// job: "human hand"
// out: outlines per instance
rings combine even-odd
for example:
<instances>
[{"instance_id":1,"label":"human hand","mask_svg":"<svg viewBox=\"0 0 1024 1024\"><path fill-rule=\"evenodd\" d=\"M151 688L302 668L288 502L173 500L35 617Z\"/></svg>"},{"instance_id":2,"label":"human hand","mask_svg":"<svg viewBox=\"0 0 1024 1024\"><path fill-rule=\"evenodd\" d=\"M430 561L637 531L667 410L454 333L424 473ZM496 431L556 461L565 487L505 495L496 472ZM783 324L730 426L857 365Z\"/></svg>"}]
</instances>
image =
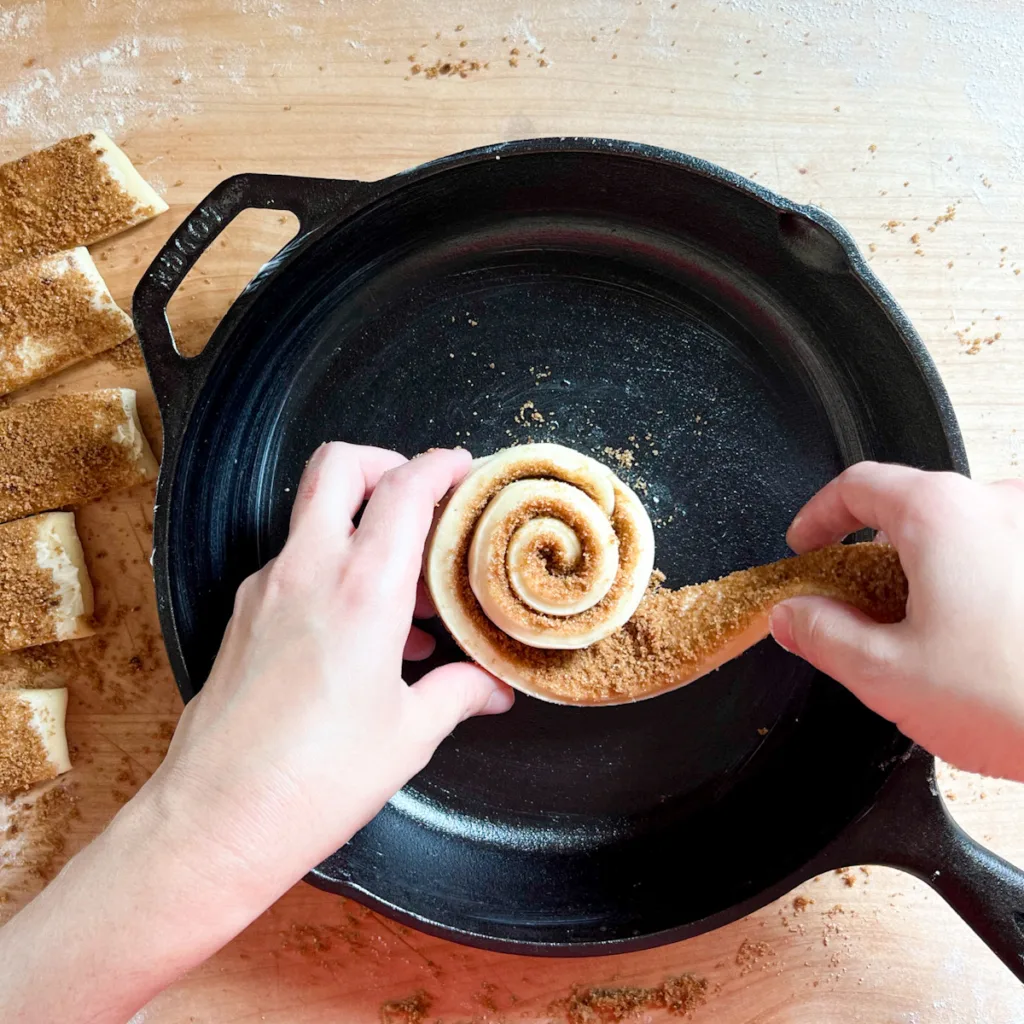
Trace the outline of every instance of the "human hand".
<instances>
[{"instance_id":1,"label":"human hand","mask_svg":"<svg viewBox=\"0 0 1024 1024\"><path fill-rule=\"evenodd\" d=\"M952 473L930 473L899 466L865 462L849 468L812 498L793 521L786 539L798 554L830 544L863 527L877 528L896 547L910 586L906 620L894 625L879 625L845 605L822 598L802 597L781 603L772 613L770 629L779 643L848 687L856 696L929 751L966 770L1024 780L1024 481L1009 481L984 486Z\"/></svg>"},{"instance_id":2,"label":"human hand","mask_svg":"<svg viewBox=\"0 0 1024 1024\"><path fill-rule=\"evenodd\" d=\"M287 543L279 556L240 586L233 615L209 679L184 712L167 757L153 780L175 811L216 842L215 871L239 874L257 902L267 903L353 835L429 760L439 742L465 717L506 711L514 703L512 690L469 662L442 666L409 687L401 678L401 659L425 659L435 646L430 636L412 625L412 618L433 613L418 583L423 551L435 504L470 468L468 452L436 450L411 461L385 450L332 442L314 453L298 488ZM366 497L370 497L358 528L351 522Z\"/></svg>"}]
</instances>

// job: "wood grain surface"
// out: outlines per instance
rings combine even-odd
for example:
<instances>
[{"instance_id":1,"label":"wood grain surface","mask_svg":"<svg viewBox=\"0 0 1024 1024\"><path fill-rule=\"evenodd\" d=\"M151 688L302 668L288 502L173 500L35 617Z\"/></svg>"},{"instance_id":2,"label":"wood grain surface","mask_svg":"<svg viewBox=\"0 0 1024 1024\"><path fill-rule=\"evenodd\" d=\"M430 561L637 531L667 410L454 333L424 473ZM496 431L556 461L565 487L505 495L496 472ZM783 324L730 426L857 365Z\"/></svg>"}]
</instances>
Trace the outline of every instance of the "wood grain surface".
<instances>
[{"instance_id":1,"label":"wood grain surface","mask_svg":"<svg viewBox=\"0 0 1024 1024\"><path fill-rule=\"evenodd\" d=\"M952 395L977 478L1019 477L1024 438L1024 118L1024 33L1017 0L581 0L575 3L428 0L68 0L0 0L0 160L96 126L107 129L172 206L169 215L92 249L116 298L126 305L140 273L180 218L222 177L251 170L373 179L474 144L541 135L593 134L645 141L699 154L797 199L821 205L845 223L924 336ZM491 955L418 934L347 902L299 885L214 958L163 993L135 1019L150 1024L257 1022L316 1024L413 1021L417 1014L386 1004L420 995L425 1022L588 1021L566 998L594 986L648 985L689 971L708 980L708 1000L693 1019L719 1022L986 1024L1024 1022L1022 989L950 910L922 884L888 869L854 870L809 882L799 894L815 901L796 911L792 896L716 933L644 953L571 961ZM94 639L0 664L3 679L68 679L75 770L51 792L0 806L0 829L9 824L0 859L0 913L10 915L111 818L161 760L181 707L161 646L149 566L153 489L145 487L79 509L79 525L97 588L100 631ZM191 275L170 310L183 346L195 352L255 268L295 229L275 213L249 213L235 223ZM1024 864L1024 788L943 769L942 784L952 812L967 830L1007 858ZM144 426L158 442L159 419L141 367L99 357L31 390L122 384L139 388ZM464 62L465 76L427 73L445 62Z\"/></svg>"}]
</instances>

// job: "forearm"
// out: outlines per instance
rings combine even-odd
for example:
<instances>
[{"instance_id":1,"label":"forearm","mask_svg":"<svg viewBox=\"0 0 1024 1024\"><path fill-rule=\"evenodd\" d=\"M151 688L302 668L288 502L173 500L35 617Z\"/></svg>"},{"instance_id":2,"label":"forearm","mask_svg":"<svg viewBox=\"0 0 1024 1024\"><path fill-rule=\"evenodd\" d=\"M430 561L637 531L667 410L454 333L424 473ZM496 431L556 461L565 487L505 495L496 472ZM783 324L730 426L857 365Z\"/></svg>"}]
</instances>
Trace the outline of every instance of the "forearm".
<instances>
[{"instance_id":1,"label":"forearm","mask_svg":"<svg viewBox=\"0 0 1024 1024\"><path fill-rule=\"evenodd\" d=\"M217 851L170 810L158 781L146 787L118 815L105 832L71 861L49 887L0 931L0 961L5 979L0 994L0 1021L11 1022L69 1021L123 1024L157 992L226 943L277 897L282 881L269 888L250 883L248 889L226 890L217 883Z\"/></svg>"}]
</instances>

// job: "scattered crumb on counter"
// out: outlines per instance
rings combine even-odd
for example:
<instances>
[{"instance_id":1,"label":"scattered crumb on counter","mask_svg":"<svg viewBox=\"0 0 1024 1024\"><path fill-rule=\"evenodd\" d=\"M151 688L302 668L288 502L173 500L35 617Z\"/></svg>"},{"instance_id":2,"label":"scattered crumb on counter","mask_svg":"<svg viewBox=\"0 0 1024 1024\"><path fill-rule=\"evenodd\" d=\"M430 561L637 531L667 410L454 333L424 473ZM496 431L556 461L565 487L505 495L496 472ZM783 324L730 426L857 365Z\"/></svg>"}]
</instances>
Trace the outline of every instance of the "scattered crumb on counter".
<instances>
[{"instance_id":1,"label":"scattered crumb on counter","mask_svg":"<svg viewBox=\"0 0 1024 1024\"><path fill-rule=\"evenodd\" d=\"M664 1010L671 1016L682 1017L687 1016L707 1002L708 984L706 979L690 974L684 974L666 979L661 985L653 987L628 986L618 987L575 987L567 998L557 1001L550 1006L549 1012L560 1017L568 1024L617 1024L647 1011Z\"/></svg>"},{"instance_id":2,"label":"scattered crumb on counter","mask_svg":"<svg viewBox=\"0 0 1024 1024\"><path fill-rule=\"evenodd\" d=\"M425 992L420 991L404 999L385 1002L381 1007L381 1018L382 1024L422 1024L433 1002L432 997Z\"/></svg>"}]
</instances>

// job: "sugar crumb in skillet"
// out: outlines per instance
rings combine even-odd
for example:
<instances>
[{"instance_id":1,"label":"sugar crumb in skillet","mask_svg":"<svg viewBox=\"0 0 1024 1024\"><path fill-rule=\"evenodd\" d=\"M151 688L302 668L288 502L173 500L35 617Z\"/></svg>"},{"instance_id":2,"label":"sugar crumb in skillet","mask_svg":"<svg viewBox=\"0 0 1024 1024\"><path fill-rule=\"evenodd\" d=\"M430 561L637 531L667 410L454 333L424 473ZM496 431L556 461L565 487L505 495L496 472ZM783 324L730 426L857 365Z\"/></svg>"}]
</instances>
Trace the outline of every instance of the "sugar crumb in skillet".
<instances>
[{"instance_id":1,"label":"sugar crumb in skillet","mask_svg":"<svg viewBox=\"0 0 1024 1024\"><path fill-rule=\"evenodd\" d=\"M614 458L620 467L624 469L629 469L633 468L635 459L634 453L631 449L625 448L618 449L606 445L603 449L603 453L611 458Z\"/></svg>"}]
</instances>

